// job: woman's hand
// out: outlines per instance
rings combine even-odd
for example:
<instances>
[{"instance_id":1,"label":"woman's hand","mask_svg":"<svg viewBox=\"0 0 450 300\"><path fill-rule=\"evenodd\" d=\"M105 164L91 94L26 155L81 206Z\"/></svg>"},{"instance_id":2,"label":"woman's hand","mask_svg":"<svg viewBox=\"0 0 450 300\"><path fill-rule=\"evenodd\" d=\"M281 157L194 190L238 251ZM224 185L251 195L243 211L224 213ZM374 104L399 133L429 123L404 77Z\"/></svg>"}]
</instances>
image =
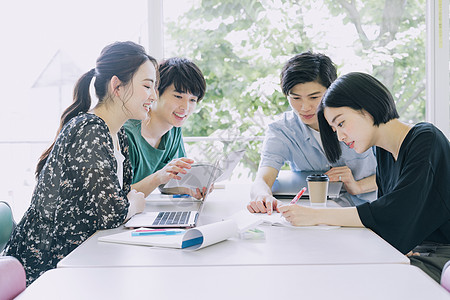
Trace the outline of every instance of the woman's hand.
<instances>
[{"instance_id":1,"label":"woman's hand","mask_svg":"<svg viewBox=\"0 0 450 300\"><path fill-rule=\"evenodd\" d=\"M279 206L279 210L283 215L284 218L294 226L311 226L320 224L315 220L315 209L313 208L293 204L291 205L285 205Z\"/></svg>"},{"instance_id":2,"label":"woman's hand","mask_svg":"<svg viewBox=\"0 0 450 300\"><path fill-rule=\"evenodd\" d=\"M346 166L341 166L343 167L335 167L326 172L325 174L329 177L330 181L342 181L344 185L346 190L351 194L354 195L360 194L360 188L357 181L354 178L352 172L350 168Z\"/></svg>"},{"instance_id":3,"label":"woman's hand","mask_svg":"<svg viewBox=\"0 0 450 300\"><path fill-rule=\"evenodd\" d=\"M158 171L154 173L158 181L158 185L164 184L166 183L171 179L181 180L181 177L177 175L180 173L182 174L186 174L187 173L186 169L190 169L191 168L191 164L194 163L194 160L184 157L176 159L175 159L169 162L165 167Z\"/></svg>"},{"instance_id":4,"label":"woman's hand","mask_svg":"<svg viewBox=\"0 0 450 300\"><path fill-rule=\"evenodd\" d=\"M338 226L357 227L364 227L359 217L356 207L315 207L309 207L298 205L284 205L279 207L279 209L285 219L295 226L312 226L321 224Z\"/></svg>"},{"instance_id":5,"label":"woman's hand","mask_svg":"<svg viewBox=\"0 0 450 300\"><path fill-rule=\"evenodd\" d=\"M130 218L135 214L143 212L145 208L145 197L144 193L140 192L135 191L137 190L132 189L127 195L127 200L128 198L129 204L128 213L126 219L127 220Z\"/></svg>"},{"instance_id":6,"label":"woman's hand","mask_svg":"<svg viewBox=\"0 0 450 300\"><path fill-rule=\"evenodd\" d=\"M419 252L415 252L411 251L406 254L407 257L416 256L420 256L420 253Z\"/></svg>"}]
</instances>

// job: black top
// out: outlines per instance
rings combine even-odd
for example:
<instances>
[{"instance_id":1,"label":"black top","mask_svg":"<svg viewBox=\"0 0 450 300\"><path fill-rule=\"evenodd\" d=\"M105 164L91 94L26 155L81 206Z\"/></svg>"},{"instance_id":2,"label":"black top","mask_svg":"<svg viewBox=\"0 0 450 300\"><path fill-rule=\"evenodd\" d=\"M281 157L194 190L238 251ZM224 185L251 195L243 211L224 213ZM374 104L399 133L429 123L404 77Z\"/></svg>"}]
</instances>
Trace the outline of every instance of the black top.
<instances>
[{"instance_id":1,"label":"black top","mask_svg":"<svg viewBox=\"0 0 450 300\"><path fill-rule=\"evenodd\" d=\"M13 233L6 248L6 254L16 257L25 267L28 285L45 271L55 267L59 261L94 233L98 230L117 227L123 223L127 215L129 203L126 196L130 189L132 172L128 154L128 146L124 129L119 130L118 136L121 150L125 158L123 169L123 189L116 174L117 168L117 162L114 156L113 142L106 123L96 115L85 113L81 113L73 118L63 127L47 160L39 175L36 187L33 194L30 206Z\"/></svg>"},{"instance_id":2,"label":"black top","mask_svg":"<svg viewBox=\"0 0 450 300\"><path fill-rule=\"evenodd\" d=\"M450 245L450 143L443 133L430 123L419 123L412 128L404 139L400 149L397 162L393 158L392 154L378 147L376 152L377 162L377 181L379 198L371 203L366 203L357 207L360 219L365 226L371 229L400 251L405 254L424 241L431 241Z\"/></svg>"}]
</instances>

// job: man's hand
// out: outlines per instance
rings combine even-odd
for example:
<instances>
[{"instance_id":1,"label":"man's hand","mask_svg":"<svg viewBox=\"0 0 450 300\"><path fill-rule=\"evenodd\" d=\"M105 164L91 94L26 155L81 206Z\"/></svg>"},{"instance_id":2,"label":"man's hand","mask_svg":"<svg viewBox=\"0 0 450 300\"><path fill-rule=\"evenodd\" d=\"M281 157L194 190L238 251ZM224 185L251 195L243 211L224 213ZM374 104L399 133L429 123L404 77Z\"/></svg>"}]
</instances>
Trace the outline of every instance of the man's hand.
<instances>
[{"instance_id":1,"label":"man's hand","mask_svg":"<svg viewBox=\"0 0 450 300\"><path fill-rule=\"evenodd\" d=\"M258 195L255 199L255 200L250 201L248 205L247 204L247 209L252 213L267 213L270 215L275 209L278 213L279 211L279 206L283 203L272 196L268 195L262 196L263 195Z\"/></svg>"}]
</instances>

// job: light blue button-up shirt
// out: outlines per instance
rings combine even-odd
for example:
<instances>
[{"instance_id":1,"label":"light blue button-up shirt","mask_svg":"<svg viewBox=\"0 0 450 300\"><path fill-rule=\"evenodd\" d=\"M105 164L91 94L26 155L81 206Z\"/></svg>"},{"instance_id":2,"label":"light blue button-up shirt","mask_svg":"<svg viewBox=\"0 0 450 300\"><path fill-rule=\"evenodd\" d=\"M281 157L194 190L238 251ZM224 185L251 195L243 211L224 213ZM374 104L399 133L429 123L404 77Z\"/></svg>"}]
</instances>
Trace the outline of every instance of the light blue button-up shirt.
<instances>
[{"instance_id":1,"label":"light blue button-up shirt","mask_svg":"<svg viewBox=\"0 0 450 300\"><path fill-rule=\"evenodd\" d=\"M297 115L292 111L288 111L281 115L281 119L270 124L266 132L266 136L262 148L260 167L268 166L280 170L283 165L287 162L293 171L326 171L333 167L344 166L348 166L351 170L355 180L360 180L376 173L376 160L372 148L361 154L358 154L344 143L340 142L342 154L339 160L335 163L330 163L327 159L324 152L319 143L314 137L311 128L303 123ZM367 193L354 196L345 192L340 197L356 205L376 199L376 192Z\"/></svg>"}]
</instances>

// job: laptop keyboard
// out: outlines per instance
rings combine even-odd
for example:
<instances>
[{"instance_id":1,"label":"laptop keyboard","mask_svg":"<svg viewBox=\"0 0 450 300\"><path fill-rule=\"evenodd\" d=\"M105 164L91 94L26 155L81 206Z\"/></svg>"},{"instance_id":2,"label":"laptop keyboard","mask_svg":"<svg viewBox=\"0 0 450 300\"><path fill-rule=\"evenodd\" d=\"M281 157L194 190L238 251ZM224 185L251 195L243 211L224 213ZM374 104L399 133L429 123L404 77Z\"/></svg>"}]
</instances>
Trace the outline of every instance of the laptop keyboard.
<instances>
[{"instance_id":1,"label":"laptop keyboard","mask_svg":"<svg viewBox=\"0 0 450 300\"><path fill-rule=\"evenodd\" d=\"M186 211L182 212L160 212L157 217L153 223L153 225L166 225L183 224L187 224L191 212L189 211Z\"/></svg>"}]
</instances>

